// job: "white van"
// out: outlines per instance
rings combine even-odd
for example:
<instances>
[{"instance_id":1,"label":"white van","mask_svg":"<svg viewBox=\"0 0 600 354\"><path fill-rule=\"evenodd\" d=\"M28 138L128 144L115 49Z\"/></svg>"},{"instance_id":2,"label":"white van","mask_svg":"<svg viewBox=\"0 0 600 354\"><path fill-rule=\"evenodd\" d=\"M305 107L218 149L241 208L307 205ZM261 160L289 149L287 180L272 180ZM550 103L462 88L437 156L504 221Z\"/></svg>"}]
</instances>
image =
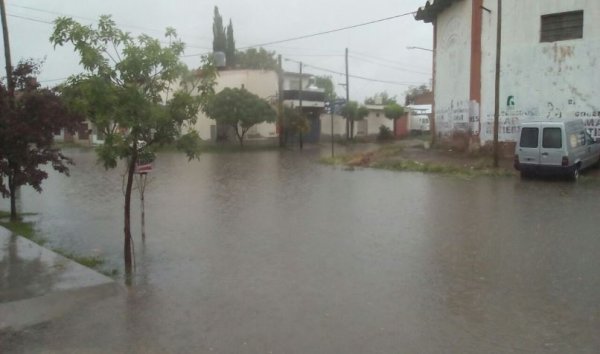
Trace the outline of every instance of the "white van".
<instances>
[{"instance_id":1,"label":"white van","mask_svg":"<svg viewBox=\"0 0 600 354\"><path fill-rule=\"evenodd\" d=\"M582 119L563 122L552 122L544 121L521 123L519 138L515 149L514 168L520 171L522 178L538 173L556 173L566 175L574 180L578 179L580 171L596 164L600 161L600 144L586 131Z\"/></svg>"}]
</instances>

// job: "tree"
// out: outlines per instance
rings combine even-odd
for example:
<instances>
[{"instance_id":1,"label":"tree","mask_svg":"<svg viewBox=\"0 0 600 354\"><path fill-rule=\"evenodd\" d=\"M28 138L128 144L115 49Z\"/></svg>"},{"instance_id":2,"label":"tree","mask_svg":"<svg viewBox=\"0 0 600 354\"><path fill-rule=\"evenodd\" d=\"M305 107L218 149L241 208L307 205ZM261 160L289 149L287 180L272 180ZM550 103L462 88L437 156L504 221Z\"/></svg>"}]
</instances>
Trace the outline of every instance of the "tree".
<instances>
[{"instance_id":1,"label":"tree","mask_svg":"<svg viewBox=\"0 0 600 354\"><path fill-rule=\"evenodd\" d=\"M245 135L250 128L256 124L264 122L274 122L276 117L276 113L266 101L242 88L226 88L216 95L207 108L207 112L208 116L220 123L231 127L236 134L241 147L242 146Z\"/></svg>"},{"instance_id":2,"label":"tree","mask_svg":"<svg viewBox=\"0 0 600 354\"><path fill-rule=\"evenodd\" d=\"M325 93L325 100L330 102L334 100L336 98L335 87L332 80L330 76L317 76L315 79L315 86L320 87L318 88L324 89Z\"/></svg>"},{"instance_id":3,"label":"tree","mask_svg":"<svg viewBox=\"0 0 600 354\"><path fill-rule=\"evenodd\" d=\"M41 184L49 175L41 167L48 164L57 171L68 175L69 171L67 165L72 164L72 160L62 154L59 149L53 147L54 132L58 132L63 129L73 132L81 120L79 116L70 111L56 91L45 88L41 88L35 77L39 74L39 64L30 60L20 62L12 72L13 87L15 87L14 105L10 106L8 89L0 81L0 193L4 197L10 197L10 220L17 220L16 203L16 192L19 187L27 184L33 187L38 193L42 191Z\"/></svg>"},{"instance_id":4,"label":"tree","mask_svg":"<svg viewBox=\"0 0 600 354\"><path fill-rule=\"evenodd\" d=\"M342 109L342 114L350 123L351 127L353 127L354 121L363 119L368 116L369 112L368 108L362 105L360 107L356 101L349 101ZM349 138L353 138L352 136Z\"/></svg>"},{"instance_id":5,"label":"tree","mask_svg":"<svg viewBox=\"0 0 600 354\"><path fill-rule=\"evenodd\" d=\"M389 95L386 91L382 91L384 92L377 93L372 97L370 97L366 98L364 102L365 104L376 105L388 105L394 103L396 103L397 99L396 96L389 96Z\"/></svg>"},{"instance_id":6,"label":"tree","mask_svg":"<svg viewBox=\"0 0 600 354\"><path fill-rule=\"evenodd\" d=\"M141 154L154 154L156 148L162 144L173 143L191 159L198 156L199 136L193 129L182 135L182 128L193 125L199 110L203 109L214 93L215 69L205 56L203 68L191 72L179 61L185 47L172 28L167 29L166 36L170 44L164 47L159 40L144 35L134 38L116 27L110 16L101 16L97 26L84 26L69 18L57 18L51 40L54 46L72 44L86 73L70 78L62 90L71 107L84 114L105 136L105 142L96 150L106 169L116 167L118 160L126 160L126 183L124 201L124 256L126 273L130 274L132 269L132 255L130 221L130 206L132 186L136 164Z\"/></svg>"},{"instance_id":7,"label":"tree","mask_svg":"<svg viewBox=\"0 0 600 354\"><path fill-rule=\"evenodd\" d=\"M226 52L227 46L227 40L225 30L223 24L222 18L220 14L217 6L214 7L213 30L213 52Z\"/></svg>"},{"instance_id":8,"label":"tree","mask_svg":"<svg viewBox=\"0 0 600 354\"><path fill-rule=\"evenodd\" d=\"M393 126L394 138L396 135L396 120L400 118L404 113L404 107L401 106L396 103L392 103L387 105L384 107L384 115L389 119L393 120Z\"/></svg>"},{"instance_id":9,"label":"tree","mask_svg":"<svg viewBox=\"0 0 600 354\"><path fill-rule=\"evenodd\" d=\"M283 115L284 114L285 125L289 128L289 132L293 134L298 134L299 142L299 146L301 150L303 147L303 135L310 131L310 122L307 117L303 114L299 108L284 107Z\"/></svg>"},{"instance_id":10,"label":"tree","mask_svg":"<svg viewBox=\"0 0 600 354\"><path fill-rule=\"evenodd\" d=\"M236 64L236 50L235 45L234 32L233 27L231 19L226 31L226 47L225 51L227 64L230 67L234 68Z\"/></svg>"},{"instance_id":11,"label":"tree","mask_svg":"<svg viewBox=\"0 0 600 354\"><path fill-rule=\"evenodd\" d=\"M236 61L238 68L245 69L270 70L278 70L278 65L277 60L275 57L275 52L268 51L261 47L258 51L256 48L250 48L245 51L241 51L237 52L236 57Z\"/></svg>"},{"instance_id":12,"label":"tree","mask_svg":"<svg viewBox=\"0 0 600 354\"><path fill-rule=\"evenodd\" d=\"M415 104L415 102L418 97L427 95L432 94L432 92L427 85L424 84L417 87L411 87L407 90L405 98L405 105Z\"/></svg>"}]
</instances>

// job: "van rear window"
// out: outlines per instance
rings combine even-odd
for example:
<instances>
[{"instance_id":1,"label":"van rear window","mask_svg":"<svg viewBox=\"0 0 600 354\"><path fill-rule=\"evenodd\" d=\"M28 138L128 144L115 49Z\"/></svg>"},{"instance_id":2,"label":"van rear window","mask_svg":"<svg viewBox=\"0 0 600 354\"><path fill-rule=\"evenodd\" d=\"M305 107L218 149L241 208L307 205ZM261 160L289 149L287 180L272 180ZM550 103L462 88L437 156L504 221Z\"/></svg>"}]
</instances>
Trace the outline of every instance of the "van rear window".
<instances>
[{"instance_id":1,"label":"van rear window","mask_svg":"<svg viewBox=\"0 0 600 354\"><path fill-rule=\"evenodd\" d=\"M521 131L520 143L519 143L521 147L526 148L537 148L538 146L538 138L539 132L538 128L524 127Z\"/></svg>"},{"instance_id":2,"label":"van rear window","mask_svg":"<svg viewBox=\"0 0 600 354\"><path fill-rule=\"evenodd\" d=\"M542 148L562 148L562 132L561 128L555 127L557 128L544 128L543 131Z\"/></svg>"}]
</instances>

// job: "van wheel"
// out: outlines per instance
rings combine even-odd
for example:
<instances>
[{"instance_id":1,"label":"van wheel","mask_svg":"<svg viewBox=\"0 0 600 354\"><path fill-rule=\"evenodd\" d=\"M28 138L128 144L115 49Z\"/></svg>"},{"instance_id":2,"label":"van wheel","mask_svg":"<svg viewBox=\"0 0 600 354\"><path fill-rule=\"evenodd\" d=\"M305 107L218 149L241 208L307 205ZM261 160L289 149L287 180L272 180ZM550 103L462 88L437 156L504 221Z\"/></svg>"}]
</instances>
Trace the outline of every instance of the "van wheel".
<instances>
[{"instance_id":1,"label":"van wheel","mask_svg":"<svg viewBox=\"0 0 600 354\"><path fill-rule=\"evenodd\" d=\"M578 165L574 165L572 169L570 174L570 178L572 181L576 181L579 179L580 173L580 166Z\"/></svg>"}]
</instances>

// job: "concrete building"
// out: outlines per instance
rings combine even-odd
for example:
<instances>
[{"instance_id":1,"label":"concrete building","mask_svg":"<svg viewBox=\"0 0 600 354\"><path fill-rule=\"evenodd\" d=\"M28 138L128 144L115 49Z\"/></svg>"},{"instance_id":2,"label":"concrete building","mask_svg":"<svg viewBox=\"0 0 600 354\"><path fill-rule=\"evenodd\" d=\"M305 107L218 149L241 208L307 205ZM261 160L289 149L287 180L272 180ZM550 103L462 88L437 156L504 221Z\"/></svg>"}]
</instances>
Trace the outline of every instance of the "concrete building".
<instances>
[{"instance_id":1,"label":"concrete building","mask_svg":"<svg viewBox=\"0 0 600 354\"><path fill-rule=\"evenodd\" d=\"M499 140L508 143L514 142L517 136L519 123L535 119L564 120L582 118L595 136L600 136L600 76L599 64L600 24L595 21L600 15L600 0L502 0L502 7ZM463 137L473 148L493 141L493 130L498 0L430 0L417 11L416 19L434 25L434 76L433 81L435 130L440 138Z\"/></svg>"},{"instance_id":2,"label":"concrete building","mask_svg":"<svg viewBox=\"0 0 600 354\"><path fill-rule=\"evenodd\" d=\"M215 92L219 92L226 88L244 88L250 92L274 104L275 106L278 95L278 76L276 72L271 70L223 70L219 72L216 82ZM216 121L207 117L204 113L199 113L197 121L194 127L203 140L216 141L218 133ZM254 126L247 132L246 140L250 141L274 139L278 137L276 123L262 123Z\"/></svg>"}]
</instances>

